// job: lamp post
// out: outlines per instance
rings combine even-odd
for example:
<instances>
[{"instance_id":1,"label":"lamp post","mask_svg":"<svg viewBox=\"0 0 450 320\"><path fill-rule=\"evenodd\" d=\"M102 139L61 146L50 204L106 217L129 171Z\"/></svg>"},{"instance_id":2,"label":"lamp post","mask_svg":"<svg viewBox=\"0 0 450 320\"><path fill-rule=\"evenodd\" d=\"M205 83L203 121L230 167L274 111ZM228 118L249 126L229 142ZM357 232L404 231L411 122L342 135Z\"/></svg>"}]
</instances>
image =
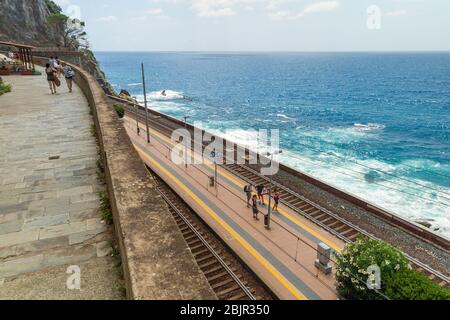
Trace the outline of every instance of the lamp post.
<instances>
[{"instance_id":1,"label":"lamp post","mask_svg":"<svg viewBox=\"0 0 450 320\"><path fill-rule=\"evenodd\" d=\"M267 230L270 230L270 226L272 209L272 201L271 203L272 197L272 190L273 180L273 176L274 175L270 174L269 181L269 200L268 207L267 222L265 226ZM268 152L266 155L271 157L270 166L271 168L272 166L273 160L273 156L276 155L280 154L284 151L281 150L279 150L275 152Z\"/></svg>"},{"instance_id":2,"label":"lamp post","mask_svg":"<svg viewBox=\"0 0 450 320\"><path fill-rule=\"evenodd\" d=\"M147 138L147 143L150 144L150 134L148 116L147 100L146 87L145 76L144 69L144 65L142 62L141 66L142 72L142 77L144 96L144 101L146 118L146 122Z\"/></svg>"},{"instance_id":3,"label":"lamp post","mask_svg":"<svg viewBox=\"0 0 450 320\"><path fill-rule=\"evenodd\" d=\"M136 111L136 123L137 135L140 135L140 131L138 117L138 111L139 109L136 97L134 95L133 97L133 103L136 108L135 107Z\"/></svg>"},{"instance_id":4,"label":"lamp post","mask_svg":"<svg viewBox=\"0 0 450 320\"><path fill-rule=\"evenodd\" d=\"M188 166L188 162L187 147L187 141L185 143L185 167L187 170ZM187 119L190 117L188 116L184 116L184 121L185 129L187 132ZM187 139L187 137L185 138Z\"/></svg>"}]
</instances>

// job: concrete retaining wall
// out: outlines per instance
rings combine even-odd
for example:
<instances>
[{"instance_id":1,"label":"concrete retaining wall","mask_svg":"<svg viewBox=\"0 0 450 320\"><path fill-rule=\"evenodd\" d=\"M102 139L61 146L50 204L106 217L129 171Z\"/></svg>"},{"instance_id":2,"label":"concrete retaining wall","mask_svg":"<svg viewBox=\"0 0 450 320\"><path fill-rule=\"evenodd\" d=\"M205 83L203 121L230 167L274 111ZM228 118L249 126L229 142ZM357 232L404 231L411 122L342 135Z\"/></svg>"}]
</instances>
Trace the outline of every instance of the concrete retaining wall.
<instances>
[{"instance_id":1,"label":"concrete retaining wall","mask_svg":"<svg viewBox=\"0 0 450 320\"><path fill-rule=\"evenodd\" d=\"M105 173L108 191L111 203L117 237L121 252L128 299L154 299L158 300L177 299L193 299L204 300L216 298L206 279L199 269L163 199L156 193L154 180L150 177L124 129L122 121L118 119L109 101L106 97L101 87L93 76L72 64L71 66L76 73L75 81L83 91L87 98L91 107L100 145L101 153L105 167ZM47 60L35 58L37 63L44 64Z\"/></svg>"}]
</instances>

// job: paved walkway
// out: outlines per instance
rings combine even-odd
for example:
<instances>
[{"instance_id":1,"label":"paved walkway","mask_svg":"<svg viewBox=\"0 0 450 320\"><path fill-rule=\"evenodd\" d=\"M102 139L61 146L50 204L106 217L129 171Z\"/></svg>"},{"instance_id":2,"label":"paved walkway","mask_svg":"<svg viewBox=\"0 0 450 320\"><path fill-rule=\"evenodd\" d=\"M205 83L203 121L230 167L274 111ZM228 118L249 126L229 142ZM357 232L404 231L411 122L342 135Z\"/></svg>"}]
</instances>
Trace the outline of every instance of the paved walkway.
<instances>
[{"instance_id":1,"label":"paved walkway","mask_svg":"<svg viewBox=\"0 0 450 320\"><path fill-rule=\"evenodd\" d=\"M208 187L208 176L214 176L213 164L191 165L187 169L170 162L169 149L173 142L161 134L152 130L152 146L147 145L144 134L138 137L135 133L135 122L127 120L126 125L128 132L144 161L156 172L189 203L192 207L252 269L282 299L337 299L334 284L334 276L319 273L314 264L317 254L316 248L319 243L325 243L335 250L340 251L344 245L340 240L283 205L280 205L279 213L274 213L270 232L264 229L261 213L259 222L252 219L251 210L247 208L243 188L246 182L219 167L219 178L218 197L215 188ZM260 207L262 213L266 211L268 207ZM146 131L142 125L142 132Z\"/></svg>"},{"instance_id":2,"label":"paved walkway","mask_svg":"<svg viewBox=\"0 0 450 320\"><path fill-rule=\"evenodd\" d=\"M64 82L58 90L59 95L51 95L44 76L23 77L11 76L3 79L12 85L12 92L0 97L0 297L4 298L3 293L15 287L16 296L30 298L29 293L20 294L18 283L23 283L24 289L32 283L36 283L42 275L23 275L53 268L55 283L49 282L47 290L54 286L60 288L65 286L65 280L68 276L61 277L60 272L65 272L65 268L54 268L80 264L110 255L112 235L111 228L107 228L100 218L98 193L104 189L97 179L96 171L97 149L95 138L91 134L92 119L89 113L88 103L79 88L75 86L73 94L69 94ZM110 287L92 298L115 298L111 295L112 289L116 284L109 281L103 285ZM53 277L47 273L45 282ZM50 295L57 300L59 295ZM111 261L105 264L111 266Z\"/></svg>"}]
</instances>

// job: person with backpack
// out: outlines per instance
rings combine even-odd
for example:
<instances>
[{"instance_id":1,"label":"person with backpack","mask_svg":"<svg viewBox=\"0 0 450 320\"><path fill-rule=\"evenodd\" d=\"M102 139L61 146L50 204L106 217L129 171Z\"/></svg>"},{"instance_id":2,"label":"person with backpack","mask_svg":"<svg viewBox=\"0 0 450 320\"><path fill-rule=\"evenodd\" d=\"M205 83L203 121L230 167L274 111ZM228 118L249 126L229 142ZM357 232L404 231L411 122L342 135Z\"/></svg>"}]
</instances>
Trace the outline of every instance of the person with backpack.
<instances>
[{"instance_id":1,"label":"person with backpack","mask_svg":"<svg viewBox=\"0 0 450 320\"><path fill-rule=\"evenodd\" d=\"M257 196L255 195L253 195L252 199L252 203L253 219L255 220L259 220L258 216L259 212L257 203L258 201Z\"/></svg>"},{"instance_id":2,"label":"person with backpack","mask_svg":"<svg viewBox=\"0 0 450 320\"><path fill-rule=\"evenodd\" d=\"M68 89L69 89L69 93L72 93L73 83L73 79L75 75L75 73L69 65L65 64L63 64L62 68L67 85Z\"/></svg>"},{"instance_id":3,"label":"person with backpack","mask_svg":"<svg viewBox=\"0 0 450 320\"><path fill-rule=\"evenodd\" d=\"M244 191L247 197L247 208L250 208L250 202L252 198L253 192L253 188L251 184L249 184L244 187Z\"/></svg>"},{"instance_id":4,"label":"person with backpack","mask_svg":"<svg viewBox=\"0 0 450 320\"><path fill-rule=\"evenodd\" d=\"M256 187L257 194L257 198L259 199L261 205L265 206L264 195L263 195L265 188L266 187L262 184L261 184Z\"/></svg>"},{"instance_id":5,"label":"person with backpack","mask_svg":"<svg viewBox=\"0 0 450 320\"><path fill-rule=\"evenodd\" d=\"M280 200L280 198L281 196L279 191L277 190L276 190L273 198L275 203L273 209L274 212L278 212L278 208Z\"/></svg>"}]
</instances>

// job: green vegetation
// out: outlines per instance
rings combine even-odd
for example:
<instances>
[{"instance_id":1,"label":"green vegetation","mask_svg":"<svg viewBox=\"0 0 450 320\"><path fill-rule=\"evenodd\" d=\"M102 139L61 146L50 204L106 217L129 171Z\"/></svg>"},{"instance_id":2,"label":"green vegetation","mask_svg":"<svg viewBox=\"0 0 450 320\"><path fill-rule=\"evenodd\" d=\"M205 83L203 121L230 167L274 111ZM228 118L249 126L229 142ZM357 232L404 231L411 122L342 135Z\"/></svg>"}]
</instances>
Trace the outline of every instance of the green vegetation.
<instances>
[{"instance_id":1,"label":"green vegetation","mask_svg":"<svg viewBox=\"0 0 450 320\"><path fill-rule=\"evenodd\" d=\"M12 88L11 89L11 85L7 84L4 83L1 77L0 79L0 96L6 93L7 93L11 92Z\"/></svg>"},{"instance_id":2,"label":"green vegetation","mask_svg":"<svg viewBox=\"0 0 450 320\"><path fill-rule=\"evenodd\" d=\"M102 219L109 225L111 225L113 222L113 217L110 202L108 197L106 193L105 192L101 192L99 193L100 203L100 207L102 215Z\"/></svg>"},{"instance_id":3,"label":"green vegetation","mask_svg":"<svg viewBox=\"0 0 450 320\"><path fill-rule=\"evenodd\" d=\"M47 22L51 25L59 28L63 30L62 35L63 43L58 44L68 48L77 49L86 49L89 47L89 43L87 39L87 34L84 29L85 27L85 22L81 21L78 19L72 19L60 12L52 12L47 19Z\"/></svg>"},{"instance_id":4,"label":"green vegetation","mask_svg":"<svg viewBox=\"0 0 450 320\"><path fill-rule=\"evenodd\" d=\"M123 118L125 114L125 110L123 106L122 105L118 105L116 104L115 103L114 108L119 118Z\"/></svg>"},{"instance_id":5,"label":"green vegetation","mask_svg":"<svg viewBox=\"0 0 450 320\"><path fill-rule=\"evenodd\" d=\"M409 270L406 270L394 273L391 277L386 280L386 288L385 293L390 299L397 300L450 300L450 291L442 288L436 283L432 281L424 275L418 272Z\"/></svg>"},{"instance_id":6,"label":"green vegetation","mask_svg":"<svg viewBox=\"0 0 450 320\"><path fill-rule=\"evenodd\" d=\"M49 0L45 0L45 4L46 4L48 9L49 9L50 14L52 14L61 13L62 11L61 7L58 5L53 1Z\"/></svg>"},{"instance_id":7,"label":"green vegetation","mask_svg":"<svg viewBox=\"0 0 450 320\"><path fill-rule=\"evenodd\" d=\"M361 238L355 242L347 245L343 252L336 256L337 268L336 273L337 289L340 296L345 299L352 300L379 300L388 298L395 300L449 299L450 299L450 292L436 284L431 280L416 271L410 269L408 260L403 253L386 242ZM368 268L374 265L379 266L381 273L381 288L378 292L367 287L367 280L370 276Z\"/></svg>"}]
</instances>

